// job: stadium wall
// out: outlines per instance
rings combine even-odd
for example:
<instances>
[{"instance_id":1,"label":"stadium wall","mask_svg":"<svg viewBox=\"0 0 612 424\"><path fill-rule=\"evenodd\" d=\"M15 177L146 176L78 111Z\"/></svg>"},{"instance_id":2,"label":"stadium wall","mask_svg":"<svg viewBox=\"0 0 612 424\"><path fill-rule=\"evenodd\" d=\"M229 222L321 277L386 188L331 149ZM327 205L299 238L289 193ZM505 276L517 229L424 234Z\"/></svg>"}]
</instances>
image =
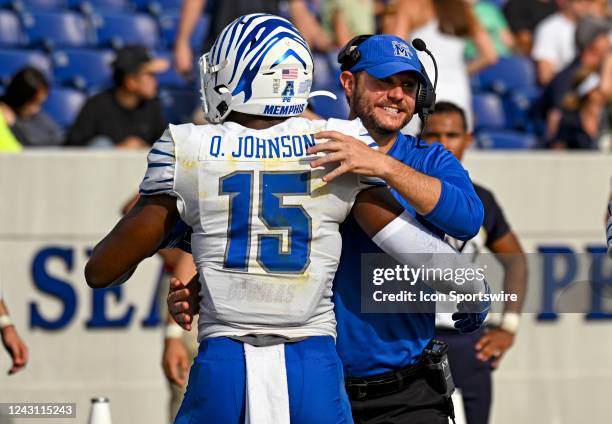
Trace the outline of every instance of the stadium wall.
<instances>
[{"instance_id":1,"label":"stadium wall","mask_svg":"<svg viewBox=\"0 0 612 424\"><path fill-rule=\"evenodd\" d=\"M109 396L114 423L166 423L166 385L161 370L162 332L156 300L156 281L162 264L157 257L145 262L127 285L96 294L86 286L82 272L90 249L116 223L123 205L135 192L146 167L146 156L140 152L50 151L28 151L18 155L0 155L0 267L5 299L20 332L30 348L30 363L25 370L9 378L5 372L9 367L7 354L0 352L0 402L77 402L77 422L86 422L91 396ZM612 325L608 319L592 320L585 314L561 314L555 319L542 321L536 312L544 285L548 284L535 270L530 274L530 314L525 314L516 343L496 373L492 423L544 423L609 422L608 389L612 383ZM473 152L465 160L473 180L493 190L526 251L536 253L546 247L576 254L604 246L603 217L610 189L611 156L582 153L543 153ZM14 422L26 424L33 420L19 419Z\"/></svg>"}]
</instances>

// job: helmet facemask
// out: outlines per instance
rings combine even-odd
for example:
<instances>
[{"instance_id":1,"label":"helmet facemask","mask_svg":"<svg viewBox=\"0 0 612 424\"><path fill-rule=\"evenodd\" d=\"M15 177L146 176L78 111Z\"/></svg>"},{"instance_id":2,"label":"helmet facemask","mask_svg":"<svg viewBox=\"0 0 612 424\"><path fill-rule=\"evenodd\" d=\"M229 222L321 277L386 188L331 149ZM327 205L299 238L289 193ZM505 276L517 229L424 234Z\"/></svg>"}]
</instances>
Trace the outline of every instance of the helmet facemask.
<instances>
[{"instance_id":1,"label":"helmet facemask","mask_svg":"<svg viewBox=\"0 0 612 424\"><path fill-rule=\"evenodd\" d=\"M228 88L224 85L219 85L215 86L216 74L228 65L228 61L226 60L214 66L210 64L210 53L206 53L199 58L200 78L200 92L203 111L207 120L212 123L219 123L223 121L231 111L230 107L232 96Z\"/></svg>"}]
</instances>

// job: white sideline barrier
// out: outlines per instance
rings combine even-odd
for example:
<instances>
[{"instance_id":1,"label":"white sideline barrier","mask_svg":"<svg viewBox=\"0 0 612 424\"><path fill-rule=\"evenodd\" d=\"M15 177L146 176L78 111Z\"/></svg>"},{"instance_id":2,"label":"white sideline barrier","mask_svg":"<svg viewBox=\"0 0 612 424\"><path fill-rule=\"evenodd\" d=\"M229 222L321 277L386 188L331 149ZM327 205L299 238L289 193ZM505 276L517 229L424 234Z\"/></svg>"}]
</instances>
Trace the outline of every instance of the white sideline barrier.
<instances>
[{"instance_id":1,"label":"white sideline barrier","mask_svg":"<svg viewBox=\"0 0 612 424\"><path fill-rule=\"evenodd\" d=\"M0 262L5 297L12 316L30 349L30 363L24 371L10 377L4 372L9 369L8 356L0 351L0 402L77 402L77 423L86 420L92 396L103 393L113 401L113 418L116 423L165 423L167 392L160 365L162 336L160 327L145 327L141 322L150 316L160 261L156 258L146 261L120 293L106 295L103 307L94 304L94 295L84 282L83 269L87 252L118 220L122 206L135 192L146 167L146 152L43 150L14 155L0 154ZM496 372L492 423L499 424L522 422L545 423L608 422L611 415L607 407L612 375L609 359L612 355L612 327L609 322L587 322L581 315L563 316L556 322L541 323L531 314L525 316L515 345ZM468 154L466 165L475 181L493 190L526 250L533 253L541 245L560 244L582 252L587 244L604 244L603 216L610 190L612 157L599 154L573 153L473 153ZM64 282L64 296L73 297L75 308L71 314L57 296L46 293L35 285L35 281L48 281L49 276ZM47 322L57 321L62 314L72 315L59 329L29 328L34 308ZM100 322L101 313L108 319L130 318L114 328L90 328ZM37 420L19 419L17 424L37 423ZM44 254L54 254L44 260Z\"/></svg>"}]
</instances>

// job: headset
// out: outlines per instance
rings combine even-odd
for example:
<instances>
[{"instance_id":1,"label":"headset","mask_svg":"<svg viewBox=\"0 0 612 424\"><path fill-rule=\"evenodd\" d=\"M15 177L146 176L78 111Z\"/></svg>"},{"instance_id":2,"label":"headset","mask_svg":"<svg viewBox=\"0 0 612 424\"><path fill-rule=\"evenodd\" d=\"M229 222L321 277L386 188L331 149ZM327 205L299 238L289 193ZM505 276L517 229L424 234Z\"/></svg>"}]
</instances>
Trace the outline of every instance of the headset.
<instances>
[{"instance_id":1,"label":"headset","mask_svg":"<svg viewBox=\"0 0 612 424\"><path fill-rule=\"evenodd\" d=\"M428 117L434 110L436 99L436 90L438 78L438 70L436 61L432 53L428 50L424 41L417 38L412 41L412 45L416 50L424 52L429 55L432 60L434 65L435 75L434 83L432 86L431 81L424 68L421 70L427 83L423 86L420 82L417 92L415 106L415 112L419 117L423 123L424 128ZM372 34L356 36L348 42L340 51L337 59L342 71L347 71L357 64L361 55L358 46L374 35Z\"/></svg>"}]
</instances>

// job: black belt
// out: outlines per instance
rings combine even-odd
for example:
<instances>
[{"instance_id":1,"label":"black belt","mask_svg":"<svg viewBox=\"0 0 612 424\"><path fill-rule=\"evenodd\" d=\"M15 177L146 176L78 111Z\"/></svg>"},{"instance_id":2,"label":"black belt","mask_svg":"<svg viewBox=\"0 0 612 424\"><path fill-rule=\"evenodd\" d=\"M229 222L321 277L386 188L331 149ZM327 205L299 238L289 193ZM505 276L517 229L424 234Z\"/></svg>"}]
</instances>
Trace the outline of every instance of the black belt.
<instances>
[{"instance_id":1,"label":"black belt","mask_svg":"<svg viewBox=\"0 0 612 424\"><path fill-rule=\"evenodd\" d=\"M345 379L345 385L348 396L352 400L364 400L368 398L373 398L387 395L399 392L405 388L407 380L411 379L420 374L426 369L424 365L420 363L399 370L364 378L349 378Z\"/></svg>"}]
</instances>

